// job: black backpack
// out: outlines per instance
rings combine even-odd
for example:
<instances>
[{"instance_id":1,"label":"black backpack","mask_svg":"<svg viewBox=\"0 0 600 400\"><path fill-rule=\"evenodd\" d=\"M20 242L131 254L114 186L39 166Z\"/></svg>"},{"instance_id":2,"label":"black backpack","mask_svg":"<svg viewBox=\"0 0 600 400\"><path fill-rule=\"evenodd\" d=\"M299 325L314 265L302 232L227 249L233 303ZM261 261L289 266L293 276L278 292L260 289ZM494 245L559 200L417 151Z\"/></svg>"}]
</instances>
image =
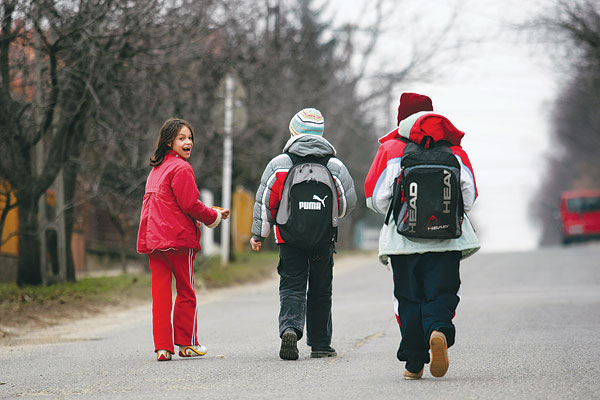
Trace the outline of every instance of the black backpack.
<instances>
[{"instance_id":1,"label":"black backpack","mask_svg":"<svg viewBox=\"0 0 600 400\"><path fill-rule=\"evenodd\" d=\"M442 141L434 143L428 148L405 139L401 138L406 144L401 163L401 171L400 175L394 184L392 201L385 220L387 224L392 213L397 224L397 232L409 238L436 239L448 239L460 237L462 233L463 205L462 194L460 186L460 164L451 150L448 142Z\"/></svg>"},{"instance_id":2,"label":"black backpack","mask_svg":"<svg viewBox=\"0 0 600 400\"><path fill-rule=\"evenodd\" d=\"M308 156L300 157L290 153L286 153L291 158L293 165L289 170L283 185L281 199L275 220L282 238L286 243L299 248L309 249L323 247L335 241L337 237L338 213L338 206L337 191L334 179L326 165L331 156L321 157Z\"/></svg>"}]
</instances>

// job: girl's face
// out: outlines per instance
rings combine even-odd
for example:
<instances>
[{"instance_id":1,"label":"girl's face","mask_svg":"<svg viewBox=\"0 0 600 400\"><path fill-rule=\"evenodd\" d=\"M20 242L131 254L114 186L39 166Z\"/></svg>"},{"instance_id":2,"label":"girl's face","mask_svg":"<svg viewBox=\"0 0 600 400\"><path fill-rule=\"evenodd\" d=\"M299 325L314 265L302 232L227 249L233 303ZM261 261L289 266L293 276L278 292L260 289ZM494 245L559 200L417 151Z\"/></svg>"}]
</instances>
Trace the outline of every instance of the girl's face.
<instances>
[{"instance_id":1,"label":"girl's face","mask_svg":"<svg viewBox=\"0 0 600 400\"><path fill-rule=\"evenodd\" d=\"M187 160L191 156L191 152L193 145L193 141L192 134L188 127L184 126L179 130L177 135L169 147L184 159Z\"/></svg>"}]
</instances>

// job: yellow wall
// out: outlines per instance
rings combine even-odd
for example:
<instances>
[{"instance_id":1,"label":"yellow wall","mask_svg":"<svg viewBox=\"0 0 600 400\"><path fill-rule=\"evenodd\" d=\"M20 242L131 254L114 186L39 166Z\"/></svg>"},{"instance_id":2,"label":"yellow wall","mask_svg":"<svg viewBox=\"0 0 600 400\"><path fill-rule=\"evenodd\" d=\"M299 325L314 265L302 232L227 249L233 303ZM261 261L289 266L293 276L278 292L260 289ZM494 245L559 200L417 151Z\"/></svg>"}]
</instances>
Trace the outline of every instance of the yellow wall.
<instances>
[{"instance_id":1,"label":"yellow wall","mask_svg":"<svg viewBox=\"0 0 600 400\"><path fill-rule=\"evenodd\" d=\"M1 237L0 246L0 254L13 255L18 255L18 236L14 235L5 242L6 239L12 234L18 232L18 208L16 207L9 211L4 226ZM10 188L6 182L0 181L0 212L1 214L6 203L6 195L10 195L10 202L14 203L16 200L14 193Z\"/></svg>"},{"instance_id":2,"label":"yellow wall","mask_svg":"<svg viewBox=\"0 0 600 400\"><path fill-rule=\"evenodd\" d=\"M232 232L233 240L233 247L234 251L239 252L249 248L249 242L251 235L251 230L253 214L254 201L254 197L252 193L238 186L233 195L233 201L231 214L232 216L232 224L233 228Z\"/></svg>"}]
</instances>

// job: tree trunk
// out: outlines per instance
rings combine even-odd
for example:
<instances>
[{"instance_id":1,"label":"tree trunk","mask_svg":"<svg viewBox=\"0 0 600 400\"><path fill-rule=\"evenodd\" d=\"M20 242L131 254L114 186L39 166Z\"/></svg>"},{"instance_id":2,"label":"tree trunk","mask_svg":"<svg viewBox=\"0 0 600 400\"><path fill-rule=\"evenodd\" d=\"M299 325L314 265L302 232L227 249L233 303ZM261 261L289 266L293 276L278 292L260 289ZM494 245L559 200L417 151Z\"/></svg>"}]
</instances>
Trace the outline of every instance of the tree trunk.
<instances>
[{"instance_id":1,"label":"tree trunk","mask_svg":"<svg viewBox=\"0 0 600 400\"><path fill-rule=\"evenodd\" d=\"M125 274L127 273L127 255L126 251L127 247L127 236L129 235L123 234L121 235L120 252L121 263L122 269L122 273Z\"/></svg>"},{"instance_id":2,"label":"tree trunk","mask_svg":"<svg viewBox=\"0 0 600 400\"><path fill-rule=\"evenodd\" d=\"M21 192L19 198L19 237L18 242L19 248L18 269L17 282L19 286L28 285L40 285L43 283L40 265L40 246L39 233L38 210L38 199L31 195Z\"/></svg>"},{"instance_id":3,"label":"tree trunk","mask_svg":"<svg viewBox=\"0 0 600 400\"><path fill-rule=\"evenodd\" d=\"M64 213L65 229L66 261L66 277L67 281L72 282L76 281L75 268L71 244L73 229L75 210L74 206L75 200L76 178L77 177L78 165L76 162L70 161L65 164L63 176L64 188L64 199L65 209Z\"/></svg>"}]
</instances>

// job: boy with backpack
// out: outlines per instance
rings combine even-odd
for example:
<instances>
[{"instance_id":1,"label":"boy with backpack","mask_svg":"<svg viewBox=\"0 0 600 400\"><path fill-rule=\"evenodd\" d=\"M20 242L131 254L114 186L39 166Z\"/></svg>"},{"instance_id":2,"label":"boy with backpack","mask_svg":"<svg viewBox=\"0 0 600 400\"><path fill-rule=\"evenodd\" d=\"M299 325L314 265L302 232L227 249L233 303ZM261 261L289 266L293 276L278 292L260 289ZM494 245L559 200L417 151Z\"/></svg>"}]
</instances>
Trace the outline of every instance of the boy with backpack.
<instances>
[{"instance_id":1,"label":"boy with backpack","mask_svg":"<svg viewBox=\"0 0 600 400\"><path fill-rule=\"evenodd\" d=\"M279 260L277 271L280 276L279 293L280 298L279 335L281 339L280 358L287 360L298 360L297 341L302 338L306 321L307 343L312 348L311 357L316 358L337 356L336 350L331 347L332 329L331 307L334 255L338 220L351 212L357 201L353 180L344 164L337 158L335 148L322 136L324 129L324 120L320 112L313 108L306 108L294 115L289 125L291 137L284 147L283 152L270 161L263 172L254 207L251 244L253 251L259 251L265 238L269 236L272 226L279 251Z\"/></svg>"},{"instance_id":2,"label":"boy with backpack","mask_svg":"<svg viewBox=\"0 0 600 400\"><path fill-rule=\"evenodd\" d=\"M430 373L435 377L445 376L449 365L447 350L455 342L455 328L452 322L459 300L460 285L459 266L460 260L475 253L480 247L475 231L465 212L470 210L478 195L472 168L467 155L460 145L464 133L456 128L447 118L434 112L430 97L414 93L402 93L398 110L398 127L380 139L380 145L365 181L365 194L368 208L386 216L379 238L379 259L385 265L391 260L394 283L394 307L402 338L397 354L398 359L405 362L404 379L418 379L422 377L424 364L430 363Z\"/></svg>"}]
</instances>

